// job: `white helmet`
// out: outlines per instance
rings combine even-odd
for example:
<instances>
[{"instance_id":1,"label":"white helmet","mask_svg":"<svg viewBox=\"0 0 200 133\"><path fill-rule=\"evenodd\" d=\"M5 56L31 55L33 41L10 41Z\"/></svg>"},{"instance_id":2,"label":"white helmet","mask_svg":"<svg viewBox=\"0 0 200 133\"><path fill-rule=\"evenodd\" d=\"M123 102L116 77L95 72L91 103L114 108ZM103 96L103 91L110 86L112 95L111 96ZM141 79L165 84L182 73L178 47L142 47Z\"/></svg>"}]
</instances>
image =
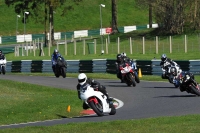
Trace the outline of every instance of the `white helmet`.
<instances>
[{"instance_id":1,"label":"white helmet","mask_svg":"<svg viewBox=\"0 0 200 133\"><path fill-rule=\"evenodd\" d=\"M87 77L85 73L82 73L78 75L78 81L80 85L84 85L82 84L86 83Z\"/></svg>"},{"instance_id":2,"label":"white helmet","mask_svg":"<svg viewBox=\"0 0 200 133\"><path fill-rule=\"evenodd\" d=\"M126 53L125 54L124 52L120 54L124 57L126 57Z\"/></svg>"}]
</instances>

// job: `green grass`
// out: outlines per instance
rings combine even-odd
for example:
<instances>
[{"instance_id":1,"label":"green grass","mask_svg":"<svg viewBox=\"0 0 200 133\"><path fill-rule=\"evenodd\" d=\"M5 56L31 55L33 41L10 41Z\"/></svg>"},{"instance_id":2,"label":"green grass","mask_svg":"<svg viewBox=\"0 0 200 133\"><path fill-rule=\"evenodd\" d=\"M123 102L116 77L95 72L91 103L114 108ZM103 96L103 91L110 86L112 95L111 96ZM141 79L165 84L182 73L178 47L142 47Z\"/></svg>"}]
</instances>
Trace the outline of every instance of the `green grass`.
<instances>
[{"instance_id":1,"label":"green grass","mask_svg":"<svg viewBox=\"0 0 200 133\"><path fill-rule=\"evenodd\" d=\"M54 16L54 28L55 32L66 32L78 30L100 29L100 11L99 5L103 3L107 6L106 7L102 9L102 27L106 28L111 26L111 3L110 1L100 0L96 1L92 0L84 0L77 6L73 6L74 10L67 11L67 12L62 18L61 16L63 7L59 7L58 10L55 11ZM139 25L146 25L148 22L148 10L140 9L135 5L135 0L128 0L124 1L117 1L118 19L118 27L126 26ZM15 36L16 34L16 27L17 15L14 11L14 7L12 6L8 7L5 5L3 0L1 0L0 3L0 11L1 15L0 24L1 25L0 30L0 35L8 36L10 35ZM38 22L36 23L34 19L29 15L28 17L28 21L26 25L26 33L29 34L35 34L44 33L44 26L43 22L42 24ZM20 13L21 17L18 20L18 28L19 34L24 34L23 14L24 13ZM64 5L71 5L70 1ZM49 29L48 27L47 30Z\"/></svg>"},{"instance_id":2,"label":"green grass","mask_svg":"<svg viewBox=\"0 0 200 133\"><path fill-rule=\"evenodd\" d=\"M0 125L26 122L35 121L54 119L57 119L61 117L58 115L63 115L67 117L77 116L80 115L80 111L82 110L82 103L77 97L77 92L68 90L58 89L50 87L36 85L19 82L12 81L6 80L1 80L0 98L0 102L1 104L0 108L1 112L0 117ZM69 114L66 110L69 105L71 105L72 110Z\"/></svg>"},{"instance_id":3,"label":"green grass","mask_svg":"<svg viewBox=\"0 0 200 133\"><path fill-rule=\"evenodd\" d=\"M99 122L93 122L87 123L89 122L79 123L72 123L66 124L47 127L40 127L42 126L36 127L27 127L23 128L13 129L2 130L3 133L8 133L13 132L20 133L25 132L36 133L34 132L41 133L46 133L50 132L53 133L57 132L62 133L82 133L83 131L89 133L96 133L94 132L103 133L189 133L187 132L193 133L197 133L200 129L199 125L198 127L200 116L198 115L186 115L188 116L174 117L169 117L151 118L139 120L129 120L119 121Z\"/></svg>"}]
</instances>

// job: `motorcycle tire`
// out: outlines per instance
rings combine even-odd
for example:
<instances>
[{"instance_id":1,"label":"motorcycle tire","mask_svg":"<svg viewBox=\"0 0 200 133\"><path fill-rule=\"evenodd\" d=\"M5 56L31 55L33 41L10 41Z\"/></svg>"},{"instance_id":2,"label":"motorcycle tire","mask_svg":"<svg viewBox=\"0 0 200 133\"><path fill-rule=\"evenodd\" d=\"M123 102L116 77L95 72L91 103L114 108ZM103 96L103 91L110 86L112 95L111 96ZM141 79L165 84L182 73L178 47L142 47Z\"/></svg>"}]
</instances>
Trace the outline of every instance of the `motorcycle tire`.
<instances>
[{"instance_id":1,"label":"motorcycle tire","mask_svg":"<svg viewBox=\"0 0 200 133\"><path fill-rule=\"evenodd\" d=\"M137 86L136 85L135 79L133 75L131 74L128 75L132 83L133 87Z\"/></svg>"},{"instance_id":2,"label":"motorcycle tire","mask_svg":"<svg viewBox=\"0 0 200 133\"><path fill-rule=\"evenodd\" d=\"M109 106L111 106L111 113L110 111L109 115L115 115L116 113L116 109L114 105L113 104Z\"/></svg>"},{"instance_id":3,"label":"motorcycle tire","mask_svg":"<svg viewBox=\"0 0 200 133\"><path fill-rule=\"evenodd\" d=\"M2 74L5 75L6 69L5 71L5 66L2 66Z\"/></svg>"},{"instance_id":4,"label":"motorcycle tire","mask_svg":"<svg viewBox=\"0 0 200 133\"><path fill-rule=\"evenodd\" d=\"M89 102L88 103L91 109L93 109L94 112L99 116L103 116L104 114L103 113L103 109L102 105L98 104L100 103L96 104L92 101L91 101ZM101 110L102 110L102 111L101 112Z\"/></svg>"},{"instance_id":5,"label":"motorcycle tire","mask_svg":"<svg viewBox=\"0 0 200 133\"><path fill-rule=\"evenodd\" d=\"M64 67L62 67L62 77L65 78L66 78L66 68Z\"/></svg>"},{"instance_id":6,"label":"motorcycle tire","mask_svg":"<svg viewBox=\"0 0 200 133\"><path fill-rule=\"evenodd\" d=\"M139 79L138 75L135 75L135 81L138 83L140 83L140 79Z\"/></svg>"},{"instance_id":7,"label":"motorcycle tire","mask_svg":"<svg viewBox=\"0 0 200 133\"><path fill-rule=\"evenodd\" d=\"M59 73L55 73L55 75L58 79L60 75Z\"/></svg>"},{"instance_id":8,"label":"motorcycle tire","mask_svg":"<svg viewBox=\"0 0 200 133\"><path fill-rule=\"evenodd\" d=\"M200 90L197 89L195 85L194 87L193 83L190 87L191 91L192 89L193 94L197 94L195 95L200 96Z\"/></svg>"}]
</instances>

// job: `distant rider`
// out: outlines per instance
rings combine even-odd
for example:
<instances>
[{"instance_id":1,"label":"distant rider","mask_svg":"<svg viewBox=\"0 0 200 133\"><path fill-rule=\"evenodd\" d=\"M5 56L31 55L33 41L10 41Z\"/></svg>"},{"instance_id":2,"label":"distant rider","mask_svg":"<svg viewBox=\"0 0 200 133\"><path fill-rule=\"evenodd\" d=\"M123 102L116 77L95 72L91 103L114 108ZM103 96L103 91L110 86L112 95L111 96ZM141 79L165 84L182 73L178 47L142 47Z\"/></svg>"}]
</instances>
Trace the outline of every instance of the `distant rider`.
<instances>
[{"instance_id":1,"label":"distant rider","mask_svg":"<svg viewBox=\"0 0 200 133\"><path fill-rule=\"evenodd\" d=\"M0 50L0 60L4 60L5 58L5 56L2 52L2 50ZM1 75L1 71L2 71L0 66L0 73Z\"/></svg>"},{"instance_id":2,"label":"distant rider","mask_svg":"<svg viewBox=\"0 0 200 133\"><path fill-rule=\"evenodd\" d=\"M179 65L174 61L169 58L167 58L166 54L162 54L161 56L161 60L160 65L162 69L163 72L162 77L164 79L168 79L168 73L170 73L170 69L169 68L173 66L176 67L177 71L180 71L181 70Z\"/></svg>"},{"instance_id":3,"label":"distant rider","mask_svg":"<svg viewBox=\"0 0 200 133\"><path fill-rule=\"evenodd\" d=\"M80 96L80 87L88 84L91 85L92 89L93 87L95 91L99 91L103 93L103 94L107 96L108 101L112 101L112 98L109 97L107 91L106 92L106 87L102 85L99 85L101 84L93 79L89 78L88 79L85 73L80 73L78 76L78 81L79 83L77 84L78 98L81 99ZM84 102L83 103L83 109L87 109L89 108L87 104Z\"/></svg>"},{"instance_id":4,"label":"distant rider","mask_svg":"<svg viewBox=\"0 0 200 133\"><path fill-rule=\"evenodd\" d=\"M55 49L52 55L51 61L52 63L52 69L55 74L56 61L57 62L58 57L61 57L64 62L65 60L64 59L57 49Z\"/></svg>"},{"instance_id":5,"label":"distant rider","mask_svg":"<svg viewBox=\"0 0 200 133\"><path fill-rule=\"evenodd\" d=\"M178 78L182 71L180 68L178 72L176 68L177 67L172 67L170 70L170 74L174 77L170 77L172 78L172 83L176 86L174 87L179 87L180 84L179 79L180 78Z\"/></svg>"},{"instance_id":6,"label":"distant rider","mask_svg":"<svg viewBox=\"0 0 200 133\"><path fill-rule=\"evenodd\" d=\"M130 59L124 51L123 53L121 53L122 58L123 62L123 64L128 63L133 69L135 75L139 80L138 75L136 63L132 60L134 59ZM124 77L122 75L122 81ZM137 82L138 82L138 81L137 80Z\"/></svg>"},{"instance_id":7,"label":"distant rider","mask_svg":"<svg viewBox=\"0 0 200 133\"><path fill-rule=\"evenodd\" d=\"M117 54L117 57L115 58L117 58L115 63L116 67L117 78L118 78L122 81L120 82L124 82L122 80L122 76L120 68L121 65L122 67L124 63L123 58L121 54Z\"/></svg>"},{"instance_id":8,"label":"distant rider","mask_svg":"<svg viewBox=\"0 0 200 133\"><path fill-rule=\"evenodd\" d=\"M3 59L4 61L5 57L5 56L2 52L2 50L0 50L0 60Z\"/></svg>"}]
</instances>

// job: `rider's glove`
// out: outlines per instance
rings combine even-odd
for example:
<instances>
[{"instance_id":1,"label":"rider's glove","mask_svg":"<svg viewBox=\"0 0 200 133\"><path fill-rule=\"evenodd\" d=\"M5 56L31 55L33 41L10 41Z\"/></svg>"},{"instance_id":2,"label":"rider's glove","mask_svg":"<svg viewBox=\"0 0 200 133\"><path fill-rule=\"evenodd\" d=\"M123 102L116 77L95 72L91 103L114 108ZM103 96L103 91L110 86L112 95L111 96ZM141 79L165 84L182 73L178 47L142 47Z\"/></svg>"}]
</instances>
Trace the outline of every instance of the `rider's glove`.
<instances>
[{"instance_id":1,"label":"rider's glove","mask_svg":"<svg viewBox=\"0 0 200 133\"><path fill-rule=\"evenodd\" d=\"M93 85L94 90L97 91L98 91L98 85Z\"/></svg>"}]
</instances>

